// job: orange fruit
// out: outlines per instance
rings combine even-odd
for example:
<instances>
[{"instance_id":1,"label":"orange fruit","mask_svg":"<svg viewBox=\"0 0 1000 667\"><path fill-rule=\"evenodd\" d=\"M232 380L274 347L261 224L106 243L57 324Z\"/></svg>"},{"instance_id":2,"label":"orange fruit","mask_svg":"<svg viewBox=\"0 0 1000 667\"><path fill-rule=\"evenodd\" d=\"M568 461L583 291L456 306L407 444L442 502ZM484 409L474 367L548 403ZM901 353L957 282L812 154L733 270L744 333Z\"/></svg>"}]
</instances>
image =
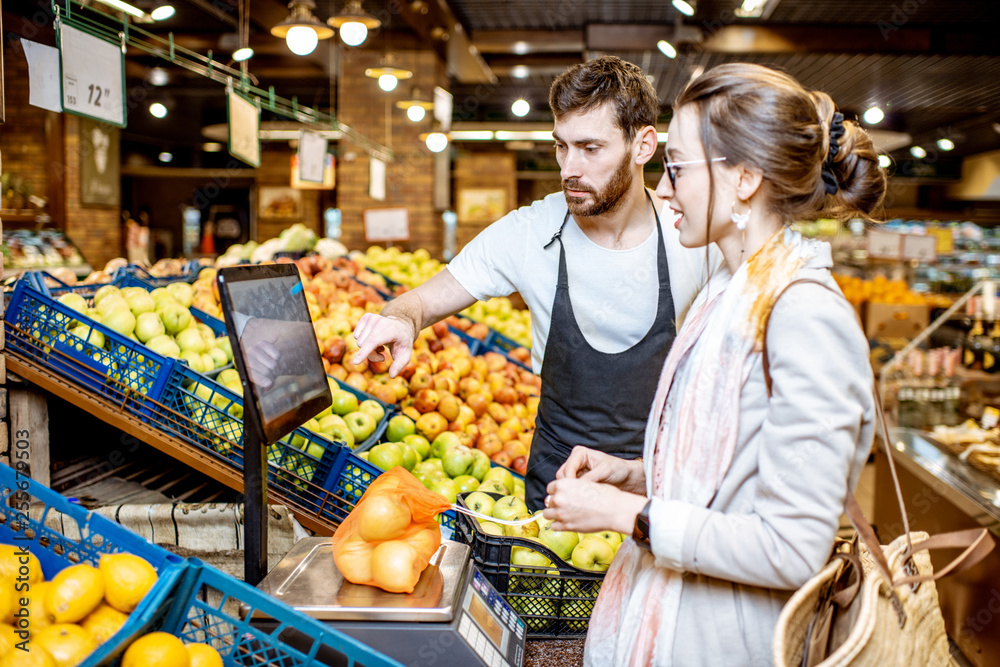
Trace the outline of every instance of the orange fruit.
<instances>
[{"instance_id":1,"label":"orange fruit","mask_svg":"<svg viewBox=\"0 0 1000 667\"><path fill-rule=\"evenodd\" d=\"M79 623L91 635L97 644L101 645L110 639L125 623L128 619L128 615L121 612L106 603L102 603Z\"/></svg>"},{"instance_id":2,"label":"orange fruit","mask_svg":"<svg viewBox=\"0 0 1000 667\"><path fill-rule=\"evenodd\" d=\"M52 658L56 667L74 667L82 663L98 646L91 635L77 624L55 624L41 630L32 637L32 645L43 648Z\"/></svg>"},{"instance_id":3,"label":"orange fruit","mask_svg":"<svg viewBox=\"0 0 1000 667\"><path fill-rule=\"evenodd\" d=\"M185 645L189 654L190 662L190 667L223 667L223 661L220 654L215 648L203 643L190 643Z\"/></svg>"},{"instance_id":4,"label":"orange fruit","mask_svg":"<svg viewBox=\"0 0 1000 667\"><path fill-rule=\"evenodd\" d=\"M98 569L88 564L78 564L64 569L53 578L45 600L45 606L57 624L76 623L85 617L99 605L104 596L104 579ZM59 656L52 656L58 660Z\"/></svg>"},{"instance_id":5,"label":"orange fruit","mask_svg":"<svg viewBox=\"0 0 1000 667\"><path fill-rule=\"evenodd\" d=\"M141 637L131 644L125 652L121 663L122 667L190 667L190 659L188 651L180 639L168 633L162 632L154 632Z\"/></svg>"},{"instance_id":6,"label":"orange fruit","mask_svg":"<svg viewBox=\"0 0 1000 667\"><path fill-rule=\"evenodd\" d=\"M104 579L104 597L109 604L120 612L131 613L155 584L158 578L155 569L146 561L140 557L125 553L103 555L100 560L99 567Z\"/></svg>"}]
</instances>

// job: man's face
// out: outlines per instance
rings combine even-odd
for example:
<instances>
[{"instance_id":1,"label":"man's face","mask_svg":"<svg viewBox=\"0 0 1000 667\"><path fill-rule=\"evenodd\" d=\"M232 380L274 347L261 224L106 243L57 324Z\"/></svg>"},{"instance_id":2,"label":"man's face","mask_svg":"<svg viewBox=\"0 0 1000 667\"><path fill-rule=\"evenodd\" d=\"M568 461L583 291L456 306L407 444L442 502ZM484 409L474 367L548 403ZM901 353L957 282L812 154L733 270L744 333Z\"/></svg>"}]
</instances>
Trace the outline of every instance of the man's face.
<instances>
[{"instance_id":1,"label":"man's face","mask_svg":"<svg viewBox=\"0 0 1000 667\"><path fill-rule=\"evenodd\" d=\"M598 216L613 212L617 208L632 185L638 166L633 158L631 146L626 144L622 131L615 124L612 106L606 104L588 111L568 114L556 121L553 133L564 193L570 211L574 216L583 217Z\"/></svg>"}]
</instances>

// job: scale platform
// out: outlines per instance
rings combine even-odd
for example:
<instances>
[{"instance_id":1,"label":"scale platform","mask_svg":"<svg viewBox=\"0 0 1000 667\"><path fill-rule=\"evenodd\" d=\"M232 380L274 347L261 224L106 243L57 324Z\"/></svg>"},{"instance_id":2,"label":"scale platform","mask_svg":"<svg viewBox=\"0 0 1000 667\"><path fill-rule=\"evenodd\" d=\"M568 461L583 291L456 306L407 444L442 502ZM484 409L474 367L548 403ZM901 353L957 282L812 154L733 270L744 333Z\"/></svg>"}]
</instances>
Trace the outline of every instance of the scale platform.
<instances>
[{"instance_id":1,"label":"scale platform","mask_svg":"<svg viewBox=\"0 0 1000 667\"><path fill-rule=\"evenodd\" d=\"M406 665L433 665L463 667L482 665L490 667L521 666L524 654L525 625L510 606L472 564L470 548L464 544L444 539L411 594L389 593L375 587L353 584L345 580L335 566L330 538L307 538L298 542L279 564L257 586L263 592L314 618L323 621ZM267 626L271 619L255 616L251 621L256 625ZM282 637L294 646L295 637Z\"/></svg>"}]
</instances>

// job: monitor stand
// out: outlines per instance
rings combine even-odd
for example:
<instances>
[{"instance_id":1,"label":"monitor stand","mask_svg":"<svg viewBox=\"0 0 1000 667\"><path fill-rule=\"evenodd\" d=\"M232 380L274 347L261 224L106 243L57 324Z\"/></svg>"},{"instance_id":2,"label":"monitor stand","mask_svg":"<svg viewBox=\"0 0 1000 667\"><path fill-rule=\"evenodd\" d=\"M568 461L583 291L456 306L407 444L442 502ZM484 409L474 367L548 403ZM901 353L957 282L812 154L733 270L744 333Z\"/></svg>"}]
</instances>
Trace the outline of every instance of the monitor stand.
<instances>
[{"instance_id":1,"label":"monitor stand","mask_svg":"<svg viewBox=\"0 0 1000 667\"><path fill-rule=\"evenodd\" d=\"M244 465L244 576L245 582L255 587L267 573L268 518L267 513L267 476L266 446L261 436L260 421L253 400L244 400L244 431L243 435ZM244 396L249 396L248 388L244 386Z\"/></svg>"}]
</instances>

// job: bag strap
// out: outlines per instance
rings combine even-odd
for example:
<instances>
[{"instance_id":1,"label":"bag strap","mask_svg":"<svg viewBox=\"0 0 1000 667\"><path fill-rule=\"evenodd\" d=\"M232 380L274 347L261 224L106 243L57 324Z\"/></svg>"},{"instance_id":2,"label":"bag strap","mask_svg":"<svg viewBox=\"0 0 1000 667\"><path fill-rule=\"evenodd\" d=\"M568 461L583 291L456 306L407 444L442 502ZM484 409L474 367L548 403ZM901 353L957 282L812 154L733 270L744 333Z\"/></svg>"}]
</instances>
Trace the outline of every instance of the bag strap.
<instances>
[{"instance_id":1,"label":"bag strap","mask_svg":"<svg viewBox=\"0 0 1000 667\"><path fill-rule=\"evenodd\" d=\"M964 571L979 563L993 550L994 542L987 529L971 529L940 534L914 544L911 539L908 517L894 460L878 386L876 381L872 387L876 413L900 511L907 542L907 548L902 558L905 564L918 551L942 548L964 548L963 552L939 571L929 575L913 575L894 580L882 547L870 523L866 518L853 492L849 491L845 500L845 510L852 524L871 554L883 575L892 587L935 580L947 575ZM815 283L833 291L826 283L810 278L801 278L789 282L776 296L766 317L762 347L762 363L766 389L769 399L772 395L772 388L767 341L767 333L771 314L776 303L790 286L800 283Z\"/></svg>"}]
</instances>

